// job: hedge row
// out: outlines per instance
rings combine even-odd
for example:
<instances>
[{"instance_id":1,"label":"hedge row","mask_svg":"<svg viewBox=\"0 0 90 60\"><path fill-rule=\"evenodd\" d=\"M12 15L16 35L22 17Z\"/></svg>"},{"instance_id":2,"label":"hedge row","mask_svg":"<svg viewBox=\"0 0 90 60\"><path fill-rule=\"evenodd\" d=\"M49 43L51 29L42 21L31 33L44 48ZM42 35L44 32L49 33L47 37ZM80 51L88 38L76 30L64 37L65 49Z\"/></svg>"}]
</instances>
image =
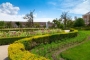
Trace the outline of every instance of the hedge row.
<instances>
[{"instance_id":1,"label":"hedge row","mask_svg":"<svg viewBox=\"0 0 90 60\"><path fill-rule=\"evenodd\" d=\"M40 30L41 29L42 30L44 28L7 28L3 29L0 29L0 31L31 31Z\"/></svg>"},{"instance_id":2,"label":"hedge row","mask_svg":"<svg viewBox=\"0 0 90 60\"><path fill-rule=\"evenodd\" d=\"M66 33L58 33L51 35L48 34L44 35L36 36L28 38L25 38L17 41L12 44L8 47L8 56L10 60L50 60L45 58L46 57L40 57L42 56L35 55L27 51L27 50L32 48L42 43L46 44L47 43L51 43L53 41L60 40L64 38L69 38L77 36L78 31L76 30L72 31L74 32Z\"/></svg>"},{"instance_id":3,"label":"hedge row","mask_svg":"<svg viewBox=\"0 0 90 60\"><path fill-rule=\"evenodd\" d=\"M26 37L13 37L9 38L0 38L0 45L7 45L12 43L18 40L25 38Z\"/></svg>"}]
</instances>

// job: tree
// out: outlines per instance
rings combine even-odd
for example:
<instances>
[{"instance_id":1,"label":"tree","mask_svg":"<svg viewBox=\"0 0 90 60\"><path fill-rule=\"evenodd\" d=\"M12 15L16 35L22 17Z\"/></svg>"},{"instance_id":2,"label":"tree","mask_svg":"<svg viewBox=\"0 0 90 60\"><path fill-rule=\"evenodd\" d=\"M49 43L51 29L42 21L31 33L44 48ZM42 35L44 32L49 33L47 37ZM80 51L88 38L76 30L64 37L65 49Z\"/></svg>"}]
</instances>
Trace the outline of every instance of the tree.
<instances>
[{"instance_id":1,"label":"tree","mask_svg":"<svg viewBox=\"0 0 90 60\"><path fill-rule=\"evenodd\" d=\"M13 26L12 27L12 22L7 22L6 25L7 28L12 28Z\"/></svg>"},{"instance_id":2,"label":"tree","mask_svg":"<svg viewBox=\"0 0 90 60\"><path fill-rule=\"evenodd\" d=\"M56 18L56 19L53 20L54 26L54 27L59 28L63 28L63 23L61 23L61 20Z\"/></svg>"},{"instance_id":3,"label":"tree","mask_svg":"<svg viewBox=\"0 0 90 60\"><path fill-rule=\"evenodd\" d=\"M38 23L34 23L34 27L37 28L41 27L40 26L40 24Z\"/></svg>"},{"instance_id":4,"label":"tree","mask_svg":"<svg viewBox=\"0 0 90 60\"><path fill-rule=\"evenodd\" d=\"M69 17L68 12L62 12L61 16L60 17L61 21L62 19L64 23L64 27L66 30L67 24L67 20L70 19L70 15Z\"/></svg>"},{"instance_id":5,"label":"tree","mask_svg":"<svg viewBox=\"0 0 90 60\"><path fill-rule=\"evenodd\" d=\"M5 22L4 21L0 21L0 28L4 28L5 26Z\"/></svg>"},{"instance_id":6,"label":"tree","mask_svg":"<svg viewBox=\"0 0 90 60\"><path fill-rule=\"evenodd\" d=\"M67 27L69 28L73 27L74 23L74 21L70 20L68 20L67 23Z\"/></svg>"},{"instance_id":7,"label":"tree","mask_svg":"<svg viewBox=\"0 0 90 60\"><path fill-rule=\"evenodd\" d=\"M74 27L81 27L85 26L85 21L81 18L79 18L75 20Z\"/></svg>"},{"instance_id":8,"label":"tree","mask_svg":"<svg viewBox=\"0 0 90 60\"><path fill-rule=\"evenodd\" d=\"M29 27L33 27L33 17L34 19L33 12L36 10L34 10L29 13L31 14L27 14L22 18L27 19L28 19L27 26Z\"/></svg>"},{"instance_id":9,"label":"tree","mask_svg":"<svg viewBox=\"0 0 90 60\"><path fill-rule=\"evenodd\" d=\"M15 23L19 28L20 26L20 22L15 22Z\"/></svg>"}]
</instances>

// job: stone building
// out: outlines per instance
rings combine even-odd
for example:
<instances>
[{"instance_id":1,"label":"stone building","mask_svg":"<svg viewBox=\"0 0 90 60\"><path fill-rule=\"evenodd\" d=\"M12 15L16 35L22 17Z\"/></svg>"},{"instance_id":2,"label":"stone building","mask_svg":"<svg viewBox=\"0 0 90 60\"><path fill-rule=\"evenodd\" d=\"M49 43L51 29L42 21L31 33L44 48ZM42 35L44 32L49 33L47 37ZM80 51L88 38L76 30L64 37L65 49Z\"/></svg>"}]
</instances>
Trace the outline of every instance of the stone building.
<instances>
[{"instance_id":1,"label":"stone building","mask_svg":"<svg viewBox=\"0 0 90 60\"><path fill-rule=\"evenodd\" d=\"M83 15L82 14L82 18L84 19L86 25L88 25L90 22L90 12L87 13Z\"/></svg>"}]
</instances>

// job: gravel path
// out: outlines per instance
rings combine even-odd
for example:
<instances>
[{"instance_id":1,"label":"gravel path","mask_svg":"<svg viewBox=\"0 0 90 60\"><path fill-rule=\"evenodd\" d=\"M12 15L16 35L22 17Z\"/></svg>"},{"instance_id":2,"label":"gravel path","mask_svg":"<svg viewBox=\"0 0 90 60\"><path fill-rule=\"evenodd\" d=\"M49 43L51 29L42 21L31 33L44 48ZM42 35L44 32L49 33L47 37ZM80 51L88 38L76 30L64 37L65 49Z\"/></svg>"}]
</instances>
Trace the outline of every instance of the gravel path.
<instances>
[{"instance_id":1,"label":"gravel path","mask_svg":"<svg viewBox=\"0 0 90 60\"><path fill-rule=\"evenodd\" d=\"M10 45L4 45L0 46L0 60L8 60L8 46Z\"/></svg>"}]
</instances>

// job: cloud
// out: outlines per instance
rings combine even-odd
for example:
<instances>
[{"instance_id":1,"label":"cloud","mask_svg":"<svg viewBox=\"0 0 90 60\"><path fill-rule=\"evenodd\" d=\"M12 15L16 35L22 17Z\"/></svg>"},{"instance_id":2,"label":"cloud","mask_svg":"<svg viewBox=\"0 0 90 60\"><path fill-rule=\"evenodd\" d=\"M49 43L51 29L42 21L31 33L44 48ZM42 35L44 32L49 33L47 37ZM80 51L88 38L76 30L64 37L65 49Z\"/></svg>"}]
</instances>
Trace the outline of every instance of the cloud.
<instances>
[{"instance_id":1,"label":"cloud","mask_svg":"<svg viewBox=\"0 0 90 60\"><path fill-rule=\"evenodd\" d=\"M12 3L7 2L6 3L2 3L0 6L0 13L11 15L14 15L18 14L19 9L20 11L19 7L16 7L11 4Z\"/></svg>"},{"instance_id":2,"label":"cloud","mask_svg":"<svg viewBox=\"0 0 90 60\"><path fill-rule=\"evenodd\" d=\"M11 15L13 16L5 14L0 14L0 21L28 21L24 19L23 18L24 15Z\"/></svg>"},{"instance_id":3,"label":"cloud","mask_svg":"<svg viewBox=\"0 0 90 60\"><path fill-rule=\"evenodd\" d=\"M63 12L64 11L69 11L69 13L77 14L81 14L79 15L84 14L90 11L90 0L77 0L79 1L75 0L65 0L60 4L59 8L56 9L59 10Z\"/></svg>"},{"instance_id":4,"label":"cloud","mask_svg":"<svg viewBox=\"0 0 90 60\"><path fill-rule=\"evenodd\" d=\"M80 14L84 14L90 11L90 0L83 0L83 2L77 5L69 11L71 12L69 13Z\"/></svg>"},{"instance_id":5,"label":"cloud","mask_svg":"<svg viewBox=\"0 0 90 60\"><path fill-rule=\"evenodd\" d=\"M5 21L25 21L23 18L24 15L18 15L18 11L21 9L19 7L15 7L15 6L8 2L4 3L3 2L0 6L0 20Z\"/></svg>"}]
</instances>

